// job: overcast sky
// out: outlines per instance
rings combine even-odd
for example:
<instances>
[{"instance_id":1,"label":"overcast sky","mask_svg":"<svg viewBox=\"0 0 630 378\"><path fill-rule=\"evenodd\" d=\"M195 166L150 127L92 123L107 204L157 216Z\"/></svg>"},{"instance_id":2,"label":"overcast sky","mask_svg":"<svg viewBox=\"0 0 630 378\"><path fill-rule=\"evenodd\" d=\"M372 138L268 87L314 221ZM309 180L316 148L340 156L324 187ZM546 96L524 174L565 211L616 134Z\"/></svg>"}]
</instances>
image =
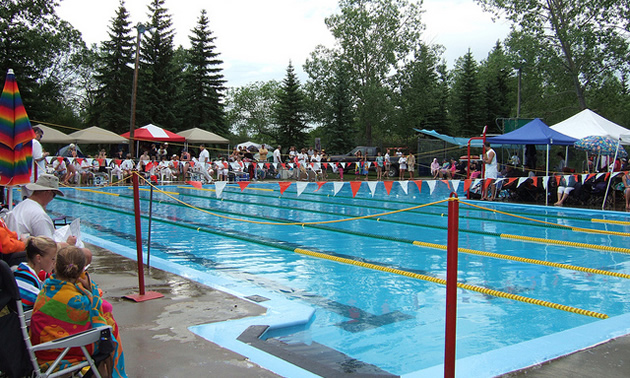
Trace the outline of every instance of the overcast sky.
<instances>
[{"instance_id":1,"label":"overcast sky","mask_svg":"<svg viewBox=\"0 0 630 378\"><path fill-rule=\"evenodd\" d=\"M283 79L290 59L302 83L307 79L301 68L309 55L319 43L332 48L334 41L323 20L338 11L337 0L166 0L165 5L172 17L175 33L175 45L190 46L188 37L192 28L196 25L201 9L206 9L210 22L210 27L215 37L216 49L224 63L222 67L228 86L241 86L257 80ZM489 14L483 12L473 0L424 0L422 21L428 26L423 35L424 42L441 44L446 47L445 58L450 66L470 48L478 62L485 59L497 40L503 40L510 28L506 22L493 23ZM62 0L57 10L58 15L79 30L87 44L99 43L108 38L107 32L120 0ZM125 5L129 13L132 25L149 20L147 7L151 0L126 0Z\"/></svg>"}]
</instances>

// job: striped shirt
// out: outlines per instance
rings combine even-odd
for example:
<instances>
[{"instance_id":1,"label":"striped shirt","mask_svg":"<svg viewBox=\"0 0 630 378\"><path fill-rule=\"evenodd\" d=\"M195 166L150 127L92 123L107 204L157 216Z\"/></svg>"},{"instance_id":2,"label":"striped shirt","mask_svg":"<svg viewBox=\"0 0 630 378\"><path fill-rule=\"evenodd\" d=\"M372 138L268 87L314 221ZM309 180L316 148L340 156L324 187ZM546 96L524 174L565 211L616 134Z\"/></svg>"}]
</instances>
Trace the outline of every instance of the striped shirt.
<instances>
[{"instance_id":1,"label":"striped shirt","mask_svg":"<svg viewBox=\"0 0 630 378\"><path fill-rule=\"evenodd\" d=\"M31 310L42 287L42 283L37 274L32 268L25 263L20 263L17 269L14 273L16 279L23 305L25 311Z\"/></svg>"}]
</instances>

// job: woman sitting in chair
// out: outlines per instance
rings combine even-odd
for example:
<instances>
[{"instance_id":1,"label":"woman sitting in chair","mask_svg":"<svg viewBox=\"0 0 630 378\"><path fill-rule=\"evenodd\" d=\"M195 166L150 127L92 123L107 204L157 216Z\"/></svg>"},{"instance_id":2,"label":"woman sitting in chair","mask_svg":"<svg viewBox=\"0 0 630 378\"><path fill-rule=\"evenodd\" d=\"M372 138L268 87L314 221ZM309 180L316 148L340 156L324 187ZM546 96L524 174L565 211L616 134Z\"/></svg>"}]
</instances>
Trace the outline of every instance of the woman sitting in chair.
<instances>
[{"instance_id":1,"label":"woman sitting in chair","mask_svg":"<svg viewBox=\"0 0 630 378\"><path fill-rule=\"evenodd\" d=\"M124 358L117 325L110 312L105 312L103 308L103 301L100 296L98 289L92 282L88 283L80 281L86 265L86 258L84 253L80 248L69 246L60 249L57 254L54 276L46 280L36 301L31 320L31 340L35 345L82 332L95 327L106 325L111 326L114 345L114 351L101 360L98 366L102 377L126 377L124 366ZM60 368L74 364L85 359L79 348L72 348L61 363ZM44 369L57 358L58 354L57 350L36 352L38 359ZM88 349L93 356L103 353L99 345L92 345Z\"/></svg>"}]
</instances>

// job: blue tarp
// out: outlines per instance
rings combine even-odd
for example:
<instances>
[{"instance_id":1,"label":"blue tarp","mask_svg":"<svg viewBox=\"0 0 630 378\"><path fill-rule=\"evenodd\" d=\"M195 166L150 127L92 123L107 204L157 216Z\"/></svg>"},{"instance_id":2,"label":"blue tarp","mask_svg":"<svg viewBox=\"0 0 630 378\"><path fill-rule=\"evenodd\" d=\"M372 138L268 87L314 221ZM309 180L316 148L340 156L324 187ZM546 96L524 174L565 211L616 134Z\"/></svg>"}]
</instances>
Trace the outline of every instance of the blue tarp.
<instances>
[{"instance_id":1,"label":"blue tarp","mask_svg":"<svg viewBox=\"0 0 630 378\"><path fill-rule=\"evenodd\" d=\"M439 133L434 130L428 131L430 130L422 129L422 130L413 128L415 131L437 138L452 144L458 145L463 147L468 145L469 138L459 137L454 137ZM471 140L471 147L482 147L483 143L482 140Z\"/></svg>"},{"instance_id":2,"label":"blue tarp","mask_svg":"<svg viewBox=\"0 0 630 378\"><path fill-rule=\"evenodd\" d=\"M486 139L492 144L500 144L525 145L529 144L538 145L572 145L578 140L558 132L552 129L537 117L536 119L524 125L520 128L504 135L488 138Z\"/></svg>"}]
</instances>

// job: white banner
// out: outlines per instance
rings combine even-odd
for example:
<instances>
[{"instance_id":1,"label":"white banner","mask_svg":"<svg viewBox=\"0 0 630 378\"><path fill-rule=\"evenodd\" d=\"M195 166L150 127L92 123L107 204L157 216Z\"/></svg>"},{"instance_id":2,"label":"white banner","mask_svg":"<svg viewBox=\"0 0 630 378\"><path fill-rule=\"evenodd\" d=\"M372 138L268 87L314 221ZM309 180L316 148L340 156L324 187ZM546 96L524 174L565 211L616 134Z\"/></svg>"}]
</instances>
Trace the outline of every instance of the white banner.
<instances>
[{"instance_id":1,"label":"white banner","mask_svg":"<svg viewBox=\"0 0 630 378\"><path fill-rule=\"evenodd\" d=\"M334 182L334 195L336 195L342 188L344 184L344 182Z\"/></svg>"},{"instance_id":2,"label":"white banner","mask_svg":"<svg viewBox=\"0 0 630 378\"><path fill-rule=\"evenodd\" d=\"M216 197L219 199L225 187L228 182L226 181L216 181L215 183Z\"/></svg>"},{"instance_id":3,"label":"white banner","mask_svg":"<svg viewBox=\"0 0 630 378\"><path fill-rule=\"evenodd\" d=\"M307 182L296 182L297 192L297 196L299 197L307 186L308 186L309 183Z\"/></svg>"},{"instance_id":4,"label":"white banner","mask_svg":"<svg viewBox=\"0 0 630 378\"><path fill-rule=\"evenodd\" d=\"M367 182L369 189L371 193L372 197L374 197L375 192L377 184L377 182L375 181L371 181Z\"/></svg>"},{"instance_id":5,"label":"white banner","mask_svg":"<svg viewBox=\"0 0 630 378\"><path fill-rule=\"evenodd\" d=\"M432 194L436 186L437 181L435 180L427 180L426 182L429 187L430 192L430 196Z\"/></svg>"}]
</instances>

